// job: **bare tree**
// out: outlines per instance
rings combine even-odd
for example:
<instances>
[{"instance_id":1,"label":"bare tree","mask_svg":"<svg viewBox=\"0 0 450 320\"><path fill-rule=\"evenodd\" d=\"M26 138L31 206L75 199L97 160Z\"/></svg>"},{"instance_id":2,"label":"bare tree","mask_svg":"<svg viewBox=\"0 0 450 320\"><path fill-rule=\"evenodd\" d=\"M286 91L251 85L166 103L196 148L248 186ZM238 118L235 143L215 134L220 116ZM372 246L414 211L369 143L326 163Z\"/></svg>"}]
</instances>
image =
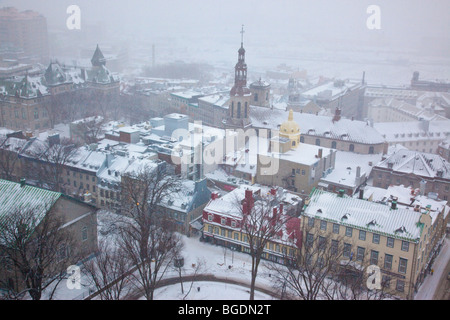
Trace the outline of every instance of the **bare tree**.
<instances>
[{"instance_id":1,"label":"bare tree","mask_svg":"<svg viewBox=\"0 0 450 320\"><path fill-rule=\"evenodd\" d=\"M159 203L168 197L173 190L178 187L179 183L178 177L174 176L163 163L152 166L144 166L133 172L122 177L123 211L125 215L129 217L131 221L124 224L120 229L121 244L128 257L137 268L135 277L139 284L143 288L145 297L153 300L153 293L157 285L171 263L179 254L182 244L180 237L174 231L174 225L164 213L164 210L159 210Z\"/></svg>"},{"instance_id":2,"label":"bare tree","mask_svg":"<svg viewBox=\"0 0 450 320\"><path fill-rule=\"evenodd\" d=\"M27 162L27 171L30 178L39 181L46 183L46 187L51 190L58 192L63 192L63 173L70 161L72 161L78 152L77 146L69 139L64 138L54 144L44 143L34 148Z\"/></svg>"},{"instance_id":3,"label":"bare tree","mask_svg":"<svg viewBox=\"0 0 450 320\"><path fill-rule=\"evenodd\" d=\"M50 205L45 204L34 208L17 208L1 221L0 228L0 254L10 262L11 272L16 272L18 283L14 284L7 280L3 285L9 289L10 297L18 298L27 293L34 300L41 300L44 290L52 288L48 299L52 299L59 283L66 278L67 265L79 260L76 256L75 243L72 235L63 228L63 219L55 215L52 210L48 210ZM44 211L45 216L41 217Z\"/></svg>"},{"instance_id":4,"label":"bare tree","mask_svg":"<svg viewBox=\"0 0 450 320\"><path fill-rule=\"evenodd\" d=\"M164 275L178 255L183 245L180 236L172 230L170 222L164 217L158 217L155 215L152 219L152 224L148 229L148 233L144 239L140 230L131 224L120 229L120 244L129 260L136 269L132 276L142 289L144 295L147 300L153 300L154 296L154 291Z\"/></svg>"},{"instance_id":5,"label":"bare tree","mask_svg":"<svg viewBox=\"0 0 450 320\"><path fill-rule=\"evenodd\" d=\"M247 240L252 263L250 293L250 300L254 300L255 286L258 273L258 269L262 258L268 243L278 237L287 224L293 217L282 213L277 206L281 201L277 194L261 195L252 194L251 190L246 190L246 194L245 198L242 202L236 198L236 205L241 212L243 218L241 228Z\"/></svg>"},{"instance_id":6,"label":"bare tree","mask_svg":"<svg viewBox=\"0 0 450 320\"><path fill-rule=\"evenodd\" d=\"M79 134L85 144L95 143L100 139L104 132L103 127L106 121L103 117L95 116L76 123L76 130Z\"/></svg>"},{"instance_id":7,"label":"bare tree","mask_svg":"<svg viewBox=\"0 0 450 320\"><path fill-rule=\"evenodd\" d=\"M99 251L95 258L83 262L83 268L84 272L88 277L90 281L99 293L100 300L119 300L122 296L127 294L129 290L128 283L129 276L127 274L131 267L131 264L122 248L119 246L113 246L105 241L99 242Z\"/></svg>"},{"instance_id":8,"label":"bare tree","mask_svg":"<svg viewBox=\"0 0 450 320\"><path fill-rule=\"evenodd\" d=\"M304 239L302 248L296 252L295 256L290 257L289 263L282 265L273 263L268 267L275 273L276 283L276 288L282 292L285 298L308 300L349 300L372 299L383 299L389 295L383 283L380 290L369 290L367 286L367 272L370 261L367 256L368 250L361 254L353 255L353 243L344 242L344 237L325 232L319 232L312 226L305 226L304 231Z\"/></svg>"}]
</instances>

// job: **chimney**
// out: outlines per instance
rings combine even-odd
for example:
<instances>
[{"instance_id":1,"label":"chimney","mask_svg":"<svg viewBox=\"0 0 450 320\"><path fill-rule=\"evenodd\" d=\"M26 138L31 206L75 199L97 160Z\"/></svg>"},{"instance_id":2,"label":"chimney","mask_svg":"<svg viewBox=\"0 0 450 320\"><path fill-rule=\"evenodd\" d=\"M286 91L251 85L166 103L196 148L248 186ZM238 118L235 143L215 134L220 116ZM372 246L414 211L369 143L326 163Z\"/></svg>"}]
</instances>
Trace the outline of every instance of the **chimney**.
<instances>
[{"instance_id":1,"label":"chimney","mask_svg":"<svg viewBox=\"0 0 450 320\"><path fill-rule=\"evenodd\" d=\"M283 213L284 206L283 203L280 203L280 214L284 214Z\"/></svg>"},{"instance_id":2,"label":"chimney","mask_svg":"<svg viewBox=\"0 0 450 320\"><path fill-rule=\"evenodd\" d=\"M363 200L364 193L364 189L361 188L359 191L359 199Z\"/></svg>"},{"instance_id":3,"label":"chimney","mask_svg":"<svg viewBox=\"0 0 450 320\"><path fill-rule=\"evenodd\" d=\"M392 200L391 207L391 209L396 210L397 208L397 201L396 200Z\"/></svg>"},{"instance_id":4,"label":"chimney","mask_svg":"<svg viewBox=\"0 0 450 320\"><path fill-rule=\"evenodd\" d=\"M425 195L425 191L426 185L427 182L425 180L421 180L419 184L420 195L423 195L421 196Z\"/></svg>"},{"instance_id":5,"label":"chimney","mask_svg":"<svg viewBox=\"0 0 450 320\"><path fill-rule=\"evenodd\" d=\"M211 192L211 200L215 200L219 198L217 197L219 197L217 193L213 192L212 194Z\"/></svg>"},{"instance_id":6,"label":"chimney","mask_svg":"<svg viewBox=\"0 0 450 320\"><path fill-rule=\"evenodd\" d=\"M323 150L321 147L318 151L318 158L321 159L323 155Z\"/></svg>"},{"instance_id":7,"label":"chimney","mask_svg":"<svg viewBox=\"0 0 450 320\"><path fill-rule=\"evenodd\" d=\"M273 209L273 217L274 219L277 215L277 209L275 206Z\"/></svg>"},{"instance_id":8,"label":"chimney","mask_svg":"<svg viewBox=\"0 0 450 320\"><path fill-rule=\"evenodd\" d=\"M276 189L275 188L271 188L270 192L272 195L276 195Z\"/></svg>"},{"instance_id":9,"label":"chimney","mask_svg":"<svg viewBox=\"0 0 450 320\"><path fill-rule=\"evenodd\" d=\"M253 193L252 191L247 189L246 191L245 189L245 199L243 205L243 210L244 214L249 214L251 211L253 207L253 201L254 203L253 197Z\"/></svg>"},{"instance_id":10,"label":"chimney","mask_svg":"<svg viewBox=\"0 0 450 320\"><path fill-rule=\"evenodd\" d=\"M340 189L339 192L339 197L343 198L342 197L344 196L345 192L345 190L344 189Z\"/></svg>"},{"instance_id":11,"label":"chimney","mask_svg":"<svg viewBox=\"0 0 450 320\"><path fill-rule=\"evenodd\" d=\"M26 184L26 180L27 179L23 178L21 179L20 180L20 187L24 187Z\"/></svg>"},{"instance_id":12,"label":"chimney","mask_svg":"<svg viewBox=\"0 0 450 320\"><path fill-rule=\"evenodd\" d=\"M335 114L333 120L332 119L333 123L339 121L341 117L341 110L338 106L338 108L336 108Z\"/></svg>"}]
</instances>

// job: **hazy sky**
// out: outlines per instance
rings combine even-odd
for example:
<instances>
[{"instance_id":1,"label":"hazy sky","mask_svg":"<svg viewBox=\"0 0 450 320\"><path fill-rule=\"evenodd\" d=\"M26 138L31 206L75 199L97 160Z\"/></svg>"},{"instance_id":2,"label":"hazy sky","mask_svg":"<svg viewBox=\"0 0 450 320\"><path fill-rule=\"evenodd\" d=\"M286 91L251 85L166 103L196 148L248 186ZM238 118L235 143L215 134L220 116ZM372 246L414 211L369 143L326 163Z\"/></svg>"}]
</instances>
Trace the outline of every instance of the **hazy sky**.
<instances>
[{"instance_id":1,"label":"hazy sky","mask_svg":"<svg viewBox=\"0 0 450 320\"><path fill-rule=\"evenodd\" d=\"M10 5L23 9L33 9L47 17L49 26L64 28L67 17L66 8L71 4L77 4L81 9L82 23L100 22L106 26L110 34L119 30L124 30L138 34L146 33L150 34L163 33L178 35L187 33L201 35L234 33L239 32L240 25L244 23L247 35L269 36L287 33L297 33L326 38L353 38L373 35L377 32L396 41L412 40L425 36L449 37L450 23L450 5L448 0L238 0L88 0L0 0L0 6ZM381 30L367 30L366 21L369 16L365 9L372 4L378 5L381 10Z\"/></svg>"}]
</instances>

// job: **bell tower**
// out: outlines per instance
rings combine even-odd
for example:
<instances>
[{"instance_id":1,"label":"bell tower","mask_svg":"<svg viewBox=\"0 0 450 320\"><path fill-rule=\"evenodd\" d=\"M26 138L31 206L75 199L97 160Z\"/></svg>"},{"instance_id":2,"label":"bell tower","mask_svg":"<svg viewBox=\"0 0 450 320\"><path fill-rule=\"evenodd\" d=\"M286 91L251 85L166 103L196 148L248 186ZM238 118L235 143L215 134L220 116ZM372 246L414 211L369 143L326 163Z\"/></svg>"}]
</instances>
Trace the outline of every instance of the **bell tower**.
<instances>
[{"instance_id":1,"label":"bell tower","mask_svg":"<svg viewBox=\"0 0 450 320\"><path fill-rule=\"evenodd\" d=\"M230 92L229 110L227 126L244 128L250 125L249 115L251 98L252 94L247 86L247 65L245 61L245 50L243 44L244 27L242 24L241 35L241 46L238 51L238 61L235 66L235 78L234 85Z\"/></svg>"}]
</instances>

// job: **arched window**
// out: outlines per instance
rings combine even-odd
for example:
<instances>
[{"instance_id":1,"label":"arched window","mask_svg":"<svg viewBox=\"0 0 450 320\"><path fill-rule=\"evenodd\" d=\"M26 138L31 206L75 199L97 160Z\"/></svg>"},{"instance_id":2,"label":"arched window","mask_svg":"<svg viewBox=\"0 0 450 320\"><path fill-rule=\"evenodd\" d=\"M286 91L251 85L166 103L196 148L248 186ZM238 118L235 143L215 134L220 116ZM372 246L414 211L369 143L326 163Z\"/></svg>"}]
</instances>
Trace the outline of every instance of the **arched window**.
<instances>
[{"instance_id":1,"label":"arched window","mask_svg":"<svg viewBox=\"0 0 450 320\"><path fill-rule=\"evenodd\" d=\"M237 118L240 118L241 116L241 102L238 102L237 107Z\"/></svg>"},{"instance_id":2,"label":"arched window","mask_svg":"<svg viewBox=\"0 0 450 320\"><path fill-rule=\"evenodd\" d=\"M232 111L231 116L234 117L234 102L232 102L231 109L231 113Z\"/></svg>"},{"instance_id":3,"label":"arched window","mask_svg":"<svg viewBox=\"0 0 450 320\"><path fill-rule=\"evenodd\" d=\"M353 152L354 150L354 145L352 144L350 144L349 149L350 152Z\"/></svg>"},{"instance_id":4,"label":"arched window","mask_svg":"<svg viewBox=\"0 0 450 320\"><path fill-rule=\"evenodd\" d=\"M337 145L336 141L332 141L331 147L332 149L336 149Z\"/></svg>"},{"instance_id":5,"label":"arched window","mask_svg":"<svg viewBox=\"0 0 450 320\"><path fill-rule=\"evenodd\" d=\"M302 135L300 138L300 142L303 143L304 143L304 138Z\"/></svg>"},{"instance_id":6,"label":"arched window","mask_svg":"<svg viewBox=\"0 0 450 320\"><path fill-rule=\"evenodd\" d=\"M258 100L258 95L256 92L254 96L254 101L257 102Z\"/></svg>"},{"instance_id":7,"label":"arched window","mask_svg":"<svg viewBox=\"0 0 450 320\"><path fill-rule=\"evenodd\" d=\"M248 116L248 104L249 103L245 102L244 115L245 118L249 117Z\"/></svg>"}]
</instances>

